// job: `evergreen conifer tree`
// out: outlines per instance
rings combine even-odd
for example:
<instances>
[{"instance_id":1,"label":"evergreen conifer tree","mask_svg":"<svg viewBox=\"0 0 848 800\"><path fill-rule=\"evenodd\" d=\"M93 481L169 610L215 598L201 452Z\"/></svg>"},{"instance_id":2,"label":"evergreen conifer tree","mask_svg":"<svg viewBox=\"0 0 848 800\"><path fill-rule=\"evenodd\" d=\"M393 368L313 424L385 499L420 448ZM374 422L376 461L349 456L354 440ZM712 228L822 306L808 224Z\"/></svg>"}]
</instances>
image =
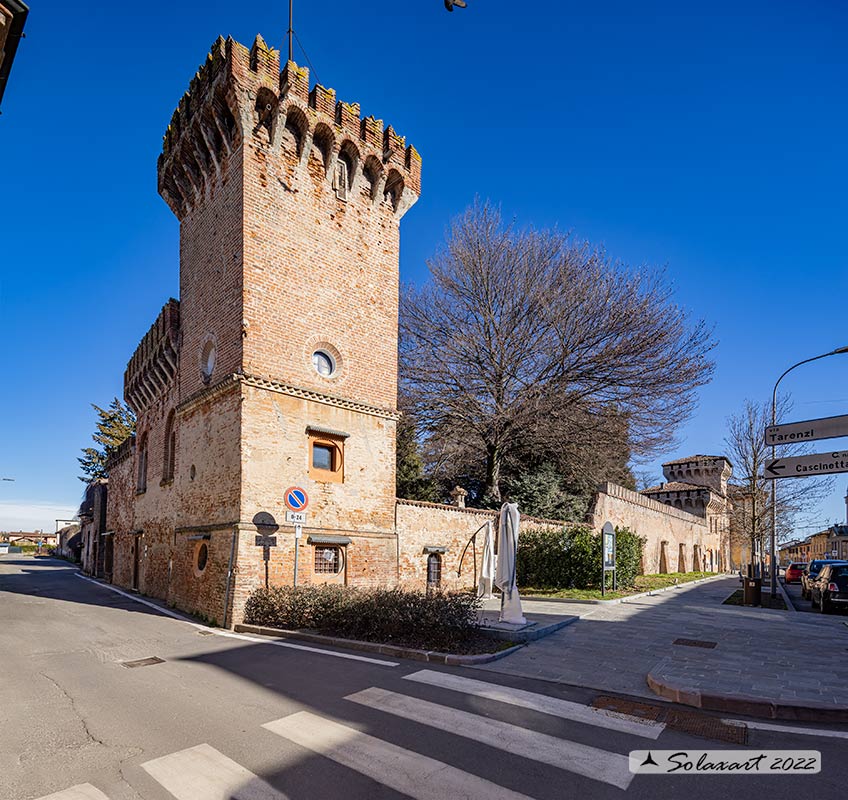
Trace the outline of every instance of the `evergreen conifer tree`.
<instances>
[{"instance_id":1,"label":"evergreen conifer tree","mask_svg":"<svg viewBox=\"0 0 848 800\"><path fill-rule=\"evenodd\" d=\"M135 433L136 420L131 410L115 396L107 409L91 404L98 417L96 431L92 436L97 447L82 448L83 456L79 460L83 474L79 479L85 483L107 477L105 466L107 460L120 444Z\"/></svg>"}]
</instances>

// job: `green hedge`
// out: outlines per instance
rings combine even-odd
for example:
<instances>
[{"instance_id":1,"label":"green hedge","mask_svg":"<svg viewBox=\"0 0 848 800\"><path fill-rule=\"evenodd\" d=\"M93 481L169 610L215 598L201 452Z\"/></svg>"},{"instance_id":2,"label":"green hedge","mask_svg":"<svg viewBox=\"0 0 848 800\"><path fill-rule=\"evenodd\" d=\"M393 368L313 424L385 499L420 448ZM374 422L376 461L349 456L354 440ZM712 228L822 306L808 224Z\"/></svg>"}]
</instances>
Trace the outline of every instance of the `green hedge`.
<instances>
[{"instance_id":1,"label":"green hedge","mask_svg":"<svg viewBox=\"0 0 848 800\"><path fill-rule=\"evenodd\" d=\"M529 586L541 589L590 588L600 588L601 574L602 544L600 534L588 526L583 525L566 528L522 532L520 536L517 564L517 575L519 586ZM617 582L620 587L630 587L641 570L642 553L645 540L626 528L616 528L616 562Z\"/></svg>"},{"instance_id":2,"label":"green hedge","mask_svg":"<svg viewBox=\"0 0 848 800\"><path fill-rule=\"evenodd\" d=\"M291 629L305 628L314 629L324 634L371 641L417 646L424 641L431 649L449 649L476 634L480 602L473 594L438 592L427 593L397 589L360 589L332 586L307 586L298 588L282 587L256 590L248 599L245 610L245 623Z\"/></svg>"}]
</instances>

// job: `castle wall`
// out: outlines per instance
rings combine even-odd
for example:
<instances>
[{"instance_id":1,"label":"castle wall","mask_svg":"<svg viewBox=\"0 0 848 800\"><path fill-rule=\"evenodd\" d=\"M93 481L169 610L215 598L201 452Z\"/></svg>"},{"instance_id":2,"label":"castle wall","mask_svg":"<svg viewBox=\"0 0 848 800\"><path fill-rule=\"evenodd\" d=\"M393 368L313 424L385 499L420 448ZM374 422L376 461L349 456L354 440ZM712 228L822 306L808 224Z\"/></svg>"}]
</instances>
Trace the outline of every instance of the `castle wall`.
<instances>
[{"instance_id":1,"label":"castle wall","mask_svg":"<svg viewBox=\"0 0 848 800\"><path fill-rule=\"evenodd\" d=\"M399 221L390 206L363 196L361 188L346 201L338 199L314 145L304 163L299 163L292 138L282 141L280 153L253 138L245 157L245 272L244 317L248 325L244 343L244 372L288 381L294 385L392 410L396 407ZM336 359L337 375L323 378L312 366L312 352L317 348L327 349ZM299 165L291 171L287 167L291 162Z\"/></svg>"},{"instance_id":2,"label":"castle wall","mask_svg":"<svg viewBox=\"0 0 848 800\"><path fill-rule=\"evenodd\" d=\"M712 530L709 520L665 505L623 487L607 482L600 487L590 515L590 525L599 530L607 520L617 527L626 527L646 539L642 567L645 574L677 571L681 566L687 571L703 568L705 562L710 570L710 553L712 553L712 569L719 570L719 555L722 551L721 534Z\"/></svg>"},{"instance_id":3,"label":"castle wall","mask_svg":"<svg viewBox=\"0 0 848 800\"><path fill-rule=\"evenodd\" d=\"M220 177L211 178L206 201L186 213L180 224L180 299L181 321L180 370L180 397L185 399L240 369L242 353L243 235L242 230L244 177L239 165L242 156L240 146L230 157L222 162ZM208 342L215 347L215 366L210 378L206 381L201 370L204 360L204 349Z\"/></svg>"}]
</instances>

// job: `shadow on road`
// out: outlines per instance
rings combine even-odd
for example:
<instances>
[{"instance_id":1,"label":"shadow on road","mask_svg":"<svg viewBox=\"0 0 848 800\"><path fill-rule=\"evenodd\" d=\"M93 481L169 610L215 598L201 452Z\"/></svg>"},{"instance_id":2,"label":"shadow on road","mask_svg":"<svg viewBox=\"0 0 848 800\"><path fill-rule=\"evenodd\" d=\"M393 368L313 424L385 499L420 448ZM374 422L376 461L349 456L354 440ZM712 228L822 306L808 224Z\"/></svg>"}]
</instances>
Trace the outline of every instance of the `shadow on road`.
<instances>
[{"instance_id":1,"label":"shadow on road","mask_svg":"<svg viewBox=\"0 0 848 800\"><path fill-rule=\"evenodd\" d=\"M39 557L11 557L1 556L0 567L12 567L16 570L11 572L0 569L0 593L5 592L54 600L60 602L114 608L134 613L155 616L168 616L164 611L160 613L152 608L111 591L92 592L92 582L76 577L80 572L77 566L57 558Z\"/></svg>"}]
</instances>

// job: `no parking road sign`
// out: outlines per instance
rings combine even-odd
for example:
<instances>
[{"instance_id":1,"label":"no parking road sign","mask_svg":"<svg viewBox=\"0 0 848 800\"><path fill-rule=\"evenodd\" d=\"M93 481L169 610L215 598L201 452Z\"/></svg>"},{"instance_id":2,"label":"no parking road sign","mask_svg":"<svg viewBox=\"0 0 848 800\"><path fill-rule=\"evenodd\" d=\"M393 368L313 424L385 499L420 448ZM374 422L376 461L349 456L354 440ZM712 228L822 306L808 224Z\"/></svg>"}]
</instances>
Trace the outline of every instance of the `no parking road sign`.
<instances>
[{"instance_id":1,"label":"no parking road sign","mask_svg":"<svg viewBox=\"0 0 848 800\"><path fill-rule=\"evenodd\" d=\"M284 498L286 506L292 511L304 511L308 505L308 495L306 491L300 487L290 487L285 492Z\"/></svg>"}]
</instances>

